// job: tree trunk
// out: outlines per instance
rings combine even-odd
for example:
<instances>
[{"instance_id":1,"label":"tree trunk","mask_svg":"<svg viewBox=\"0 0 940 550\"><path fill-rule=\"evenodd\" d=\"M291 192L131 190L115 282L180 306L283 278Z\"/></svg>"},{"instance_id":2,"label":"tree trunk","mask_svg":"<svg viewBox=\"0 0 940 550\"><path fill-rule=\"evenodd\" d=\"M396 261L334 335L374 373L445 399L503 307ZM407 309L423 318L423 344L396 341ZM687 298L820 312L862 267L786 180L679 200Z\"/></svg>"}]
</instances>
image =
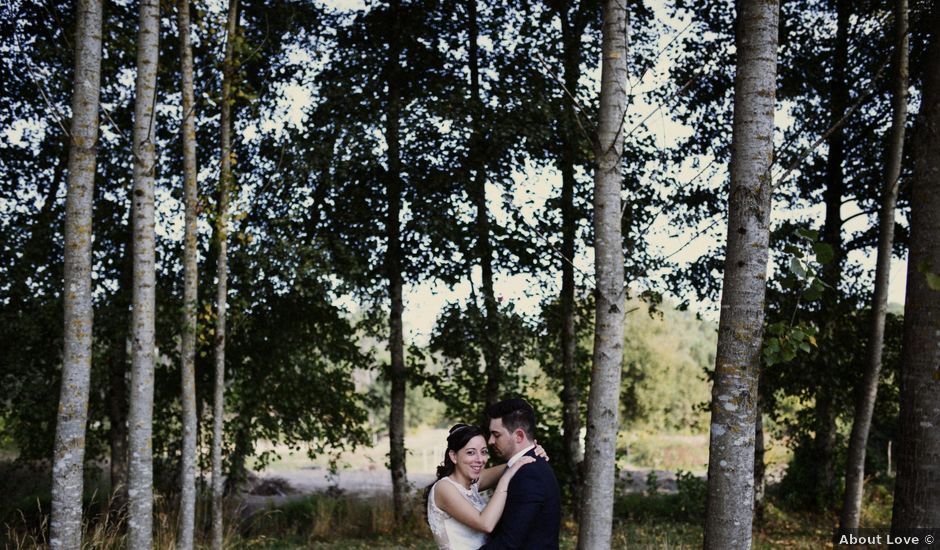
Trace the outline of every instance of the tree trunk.
<instances>
[{"instance_id":1,"label":"tree trunk","mask_svg":"<svg viewBox=\"0 0 940 550\"><path fill-rule=\"evenodd\" d=\"M109 432L110 462L111 497L110 508L115 511L121 510L127 504L127 443L128 439L127 418L127 384L126 380L127 366L127 331L118 329L118 335L115 339L115 355L110 365L108 390L109 416L110 427ZM130 249L125 254L131 254Z\"/></svg>"},{"instance_id":2,"label":"tree trunk","mask_svg":"<svg viewBox=\"0 0 940 550\"><path fill-rule=\"evenodd\" d=\"M841 213L844 191L845 129L841 126L827 138L828 151L826 173L826 187L824 191L825 213L823 240L832 247L833 255L832 261L823 266L823 280L830 286L823 295L824 306L822 324L824 334L832 335L838 322L840 295L839 291L844 255L842 239L842 221ZM813 442L813 451L817 465L814 471L816 478L813 488L822 503L828 504L834 495L835 487L834 454L836 435L836 415L832 383L827 375L828 365L821 365L818 370L821 376L817 387L815 408L816 412L815 436ZM834 127L843 118L848 102L848 88L845 73L848 62L848 33L850 6L848 0L835 0L837 12L837 23L830 84L830 122Z\"/></svg>"},{"instance_id":3,"label":"tree trunk","mask_svg":"<svg viewBox=\"0 0 940 550\"><path fill-rule=\"evenodd\" d=\"M130 548L152 548L153 499L152 432L155 343L155 211L154 199L156 122L154 109L158 60L159 16L159 2L155 0L142 0L140 7L134 125L133 134L134 168L132 207L133 229L133 280L132 347L129 409L128 544Z\"/></svg>"},{"instance_id":4,"label":"tree trunk","mask_svg":"<svg viewBox=\"0 0 940 550\"><path fill-rule=\"evenodd\" d=\"M486 175L483 127L483 106L480 94L477 8L475 0L467 0L469 26L468 41L472 126L468 155L468 164L472 173L472 183L470 192L476 211L476 251L481 269L481 289L484 301L484 312L481 338L486 374L485 399L487 406L500 400L502 372L500 366L500 350L498 320L499 312L494 290L492 249L490 239L490 222L486 194Z\"/></svg>"},{"instance_id":5,"label":"tree trunk","mask_svg":"<svg viewBox=\"0 0 940 550\"><path fill-rule=\"evenodd\" d=\"M602 66L599 119L595 144L597 164L594 179L594 207L596 306L593 363L588 408L584 479L580 508L581 518L578 545L579 550L610 549L615 479L615 455L619 416L619 394L623 355L624 289L624 260L621 230L621 196L623 145L623 123L627 105L627 21L626 0L606 0L604 4L602 51Z\"/></svg>"},{"instance_id":6,"label":"tree trunk","mask_svg":"<svg viewBox=\"0 0 940 550\"><path fill-rule=\"evenodd\" d=\"M881 367L891 260L894 239L895 213L907 115L908 65L908 9L907 0L895 0L896 62L896 77L893 95L893 115L890 146L885 173L884 191L879 218L879 238L868 350L864 378L858 391L852 430L849 443L846 471L846 484L839 528L843 530L859 528L867 444L876 397Z\"/></svg>"},{"instance_id":7,"label":"tree trunk","mask_svg":"<svg viewBox=\"0 0 940 550\"><path fill-rule=\"evenodd\" d=\"M769 176L773 152L774 115L779 6L776 0L739 2L736 32L737 63L735 81L733 130L730 172L729 217L714 385L712 390L708 477L708 501L704 547L708 549L751 548L755 430L761 343L763 332L772 184Z\"/></svg>"},{"instance_id":8,"label":"tree trunk","mask_svg":"<svg viewBox=\"0 0 940 550\"><path fill-rule=\"evenodd\" d=\"M386 264L390 303L389 338L391 388L389 426L391 475L392 479L394 515L401 522L406 516L406 498L408 487L405 459L406 451L404 443L406 383L403 334L402 268L400 222L402 195L400 147L400 122L401 86L399 70L401 47L399 40L399 0L390 0L391 24L388 45L389 50L386 68L388 91L386 110L386 133L388 174L387 193L387 249Z\"/></svg>"},{"instance_id":9,"label":"tree trunk","mask_svg":"<svg viewBox=\"0 0 940 550\"><path fill-rule=\"evenodd\" d=\"M98 128L102 27L102 2L98 0L79 0L77 4L75 66L69 150L64 255L64 339L62 376L54 446L50 546L54 549L68 549L81 547L82 521L83 470L92 352L92 335L93 313L91 268L92 262L92 214Z\"/></svg>"},{"instance_id":10,"label":"tree trunk","mask_svg":"<svg viewBox=\"0 0 940 550\"><path fill-rule=\"evenodd\" d=\"M562 417L565 449L575 495L580 485L580 464L583 459L581 444L581 415L580 411L581 391L575 355L576 350L574 261L577 233L577 216L574 203L575 187L575 166L580 143L574 101L566 95L562 114L561 154L557 160L562 177L561 201L562 229L561 261L562 281L560 298L561 312L560 340L562 385ZM584 30L583 26L572 25L566 4L558 13L561 21L564 76L565 88L576 98L580 77L581 44L580 38ZM585 5L582 1L578 10L586 10ZM587 17L578 17L579 22Z\"/></svg>"},{"instance_id":11,"label":"tree trunk","mask_svg":"<svg viewBox=\"0 0 940 550\"><path fill-rule=\"evenodd\" d=\"M225 363L228 269L227 250L229 191L233 179L232 170L232 127L233 79L235 72L234 43L237 38L238 14L238 0L229 0L223 67L222 94L220 122L221 138L219 192L216 233L218 250L217 265L216 325L214 344L215 375L213 409L212 470L212 507L211 542L213 550L223 550L223 496L224 492L222 451L224 419Z\"/></svg>"},{"instance_id":12,"label":"tree trunk","mask_svg":"<svg viewBox=\"0 0 940 550\"><path fill-rule=\"evenodd\" d=\"M193 549L196 492L195 483L196 447L196 424L195 352L196 340L198 277L197 224L197 177L193 74L193 59L190 35L190 21L189 0L178 0L178 24L180 43L180 56L182 111L181 133L183 148L183 173L185 213L183 264L184 271L181 346L181 394L183 438L182 453L179 529L177 547L183 550Z\"/></svg>"},{"instance_id":13,"label":"tree trunk","mask_svg":"<svg viewBox=\"0 0 940 550\"><path fill-rule=\"evenodd\" d=\"M891 529L940 527L940 421L940 409L937 404L937 397L940 393L940 348L937 344L937 328L940 324L940 286L937 282L940 269L940 34L940 1L933 1L930 43L925 60L923 99L915 131L914 174L912 183L910 252L908 263L900 392L900 435L898 445L897 476Z\"/></svg>"},{"instance_id":14,"label":"tree trunk","mask_svg":"<svg viewBox=\"0 0 940 550\"><path fill-rule=\"evenodd\" d=\"M134 245L133 232L128 228L122 254L121 269L114 303L117 313L117 323L110 330L114 332L114 353L109 370L108 393L110 464L111 496L109 507L112 512L122 515L127 504L128 447L128 401L127 368L128 356L127 352L131 315L124 315L130 311L133 282L133 249ZM133 218L132 203L130 217Z\"/></svg>"},{"instance_id":15,"label":"tree trunk","mask_svg":"<svg viewBox=\"0 0 940 550\"><path fill-rule=\"evenodd\" d=\"M830 382L822 378L816 391L815 412L815 433L812 443L812 450L814 458L814 466L811 472L815 479L811 488L816 496L816 504L821 510L828 509L831 502L832 493L835 477L833 462L836 437L836 414L833 390ZM832 339L834 321L827 320L826 324L831 328L826 331Z\"/></svg>"}]
</instances>

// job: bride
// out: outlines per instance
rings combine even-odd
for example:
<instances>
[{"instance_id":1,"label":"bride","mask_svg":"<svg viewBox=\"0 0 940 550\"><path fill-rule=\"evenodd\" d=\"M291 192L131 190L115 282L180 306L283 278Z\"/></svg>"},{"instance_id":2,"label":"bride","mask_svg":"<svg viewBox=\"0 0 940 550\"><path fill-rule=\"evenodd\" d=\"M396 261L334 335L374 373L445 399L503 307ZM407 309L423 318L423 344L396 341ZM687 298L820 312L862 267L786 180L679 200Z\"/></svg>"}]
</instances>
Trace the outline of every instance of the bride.
<instances>
[{"instance_id":1,"label":"bride","mask_svg":"<svg viewBox=\"0 0 940 550\"><path fill-rule=\"evenodd\" d=\"M504 465L484 469L489 457L484 431L480 427L457 423L449 432L444 462L437 469L438 480L429 488L427 506L428 522L436 543L440 550L475 550L486 544L488 534L494 529L502 514L506 503L509 481L521 467L534 461L532 457L521 457L511 468ZM495 487L495 491L488 500L481 492ZM539 447L536 452L543 457L544 451Z\"/></svg>"}]
</instances>

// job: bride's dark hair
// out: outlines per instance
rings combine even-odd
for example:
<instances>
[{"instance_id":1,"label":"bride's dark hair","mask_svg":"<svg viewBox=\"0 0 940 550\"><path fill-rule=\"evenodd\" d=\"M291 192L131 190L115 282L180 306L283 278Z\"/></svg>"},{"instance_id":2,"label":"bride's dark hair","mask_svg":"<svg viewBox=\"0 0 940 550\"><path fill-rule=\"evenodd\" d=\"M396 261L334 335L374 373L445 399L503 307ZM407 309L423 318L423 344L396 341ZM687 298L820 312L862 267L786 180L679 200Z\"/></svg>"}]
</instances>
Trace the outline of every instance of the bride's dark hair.
<instances>
[{"instance_id":1,"label":"bride's dark hair","mask_svg":"<svg viewBox=\"0 0 940 550\"><path fill-rule=\"evenodd\" d=\"M450 428L447 440L447 448L444 453L444 461L437 468L436 476L438 481L454 472L455 468L455 464L450 458L449 451L454 451L455 453L466 446L470 440L477 436L483 436L485 439L485 432L481 427L467 424L457 424ZM430 491L434 484L434 482L424 490L425 513L427 510Z\"/></svg>"},{"instance_id":2,"label":"bride's dark hair","mask_svg":"<svg viewBox=\"0 0 940 550\"><path fill-rule=\"evenodd\" d=\"M449 455L450 450L456 452L465 447L472 438L479 436L485 437L483 429L479 426L464 424L456 424L450 430L447 439L447 448L444 453L444 460L437 468L437 479L440 479L453 473L455 469L455 464L451 459Z\"/></svg>"}]
</instances>

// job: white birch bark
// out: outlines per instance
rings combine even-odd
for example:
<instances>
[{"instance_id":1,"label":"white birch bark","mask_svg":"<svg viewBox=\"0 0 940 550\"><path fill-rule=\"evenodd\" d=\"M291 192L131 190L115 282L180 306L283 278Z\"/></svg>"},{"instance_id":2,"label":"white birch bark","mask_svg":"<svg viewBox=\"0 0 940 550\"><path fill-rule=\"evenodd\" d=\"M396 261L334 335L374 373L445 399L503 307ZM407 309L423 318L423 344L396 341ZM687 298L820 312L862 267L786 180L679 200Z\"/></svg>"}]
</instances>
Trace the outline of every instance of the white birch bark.
<instances>
[{"instance_id":1,"label":"white birch bark","mask_svg":"<svg viewBox=\"0 0 940 550\"><path fill-rule=\"evenodd\" d=\"M214 346L215 376L212 451L212 508L211 541L213 550L221 550L223 546L223 478L222 446L224 419L225 361L227 297L227 235L229 192L232 179L232 79L234 75L234 42L236 38L238 15L238 0L230 0L226 30L226 38L223 65L222 98L220 125L221 129L221 148L217 234L218 244L216 314L216 330Z\"/></svg>"},{"instance_id":2,"label":"white birch bark","mask_svg":"<svg viewBox=\"0 0 940 550\"><path fill-rule=\"evenodd\" d=\"M596 304L594 346L591 381L588 403L584 479L580 502L581 519L578 546L580 550L609 549L611 544L615 467L615 451L619 421L619 398L623 351L623 328L625 299L624 264L621 229L621 195L624 117L627 107L627 23L626 0L606 0L604 4L602 51L602 65L599 120L595 145L597 163L594 179L594 211Z\"/></svg>"},{"instance_id":3,"label":"white birch bark","mask_svg":"<svg viewBox=\"0 0 940 550\"><path fill-rule=\"evenodd\" d=\"M745 0L738 3L736 38L737 63L735 81L733 129L730 174L729 216L714 386L712 391L705 549L750 549L752 540L755 428L760 352L763 332L772 184L769 176L773 152L774 113L779 9L777 0Z\"/></svg>"},{"instance_id":4,"label":"white birch bark","mask_svg":"<svg viewBox=\"0 0 940 550\"><path fill-rule=\"evenodd\" d=\"M64 258L64 340L62 377L54 447L50 547L54 549L80 548L81 544L84 444L86 430L92 351L92 333L93 315L91 270L92 258L92 210L98 134L102 29L102 0L79 0L77 4L76 47L69 149Z\"/></svg>"},{"instance_id":5,"label":"white birch bark","mask_svg":"<svg viewBox=\"0 0 940 550\"><path fill-rule=\"evenodd\" d=\"M133 246L132 359L130 386L128 425L129 466L128 477L128 544L131 549L152 548L153 498L152 442L153 393L155 349L155 234L154 199L155 143L156 130L155 109L156 79L158 63L159 5L158 0L141 0L139 22L133 142L134 162L132 199Z\"/></svg>"},{"instance_id":6,"label":"white birch bark","mask_svg":"<svg viewBox=\"0 0 940 550\"><path fill-rule=\"evenodd\" d=\"M852 430L849 443L846 471L846 484L840 522L840 529L857 529L859 525L863 491L866 450L877 393L881 367L891 260L893 247L895 222L895 210L898 194L898 180L900 176L907 114L908 68L908 53L909 45L907 0L895 0L896 74L893 93L893 114L890 144L885 172L884 192L879 217L879 236L869 341L864 378L858 392Z\"/></svg>"},{"instance_id":7,"label":"white birch bark","mask_svg":"<svg viewBox=\"0 0 940 550\"><path fill-rule=\"evenodd\" d=\"M191 550L193 546L196 495L195 484L197 416L196 412L195 365L195 348L197 316L198 259L197 242L197 177L193 74L193 59L191 42L190 11L189 0L178 0L178 24L180 44L180 65L181 71L183 171L185 214L183 266L184 270L181 348L181 396L183 433L179 525L177 548L184 550Z\"/></svg>"}]
</instances>

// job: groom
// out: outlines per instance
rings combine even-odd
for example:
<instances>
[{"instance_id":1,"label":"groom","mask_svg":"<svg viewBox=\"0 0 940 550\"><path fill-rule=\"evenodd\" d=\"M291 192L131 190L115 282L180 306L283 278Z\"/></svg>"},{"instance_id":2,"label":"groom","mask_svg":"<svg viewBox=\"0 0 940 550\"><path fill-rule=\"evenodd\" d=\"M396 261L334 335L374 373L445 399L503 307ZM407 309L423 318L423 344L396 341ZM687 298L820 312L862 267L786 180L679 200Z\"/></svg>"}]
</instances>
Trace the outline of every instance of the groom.
<instances>
[{"instance_id":1,"label":"groom","mask_svg":"<svg viewBox=\"0 0 940 550\"><path fill-rule=\"evenodd\" d=\"M544 458L519 469L509 484L506 505L501 518L487 543L479 550L519 549L534 550L557 550L559 546L560 512L560 489L552 469ZM528 402L522 399L508 399L488 406L486 412L489 419L488 443L495 454L507 460L510 466L524 455L534 456L536 420L534 410Z\"/></svg>"}]
</instances>

